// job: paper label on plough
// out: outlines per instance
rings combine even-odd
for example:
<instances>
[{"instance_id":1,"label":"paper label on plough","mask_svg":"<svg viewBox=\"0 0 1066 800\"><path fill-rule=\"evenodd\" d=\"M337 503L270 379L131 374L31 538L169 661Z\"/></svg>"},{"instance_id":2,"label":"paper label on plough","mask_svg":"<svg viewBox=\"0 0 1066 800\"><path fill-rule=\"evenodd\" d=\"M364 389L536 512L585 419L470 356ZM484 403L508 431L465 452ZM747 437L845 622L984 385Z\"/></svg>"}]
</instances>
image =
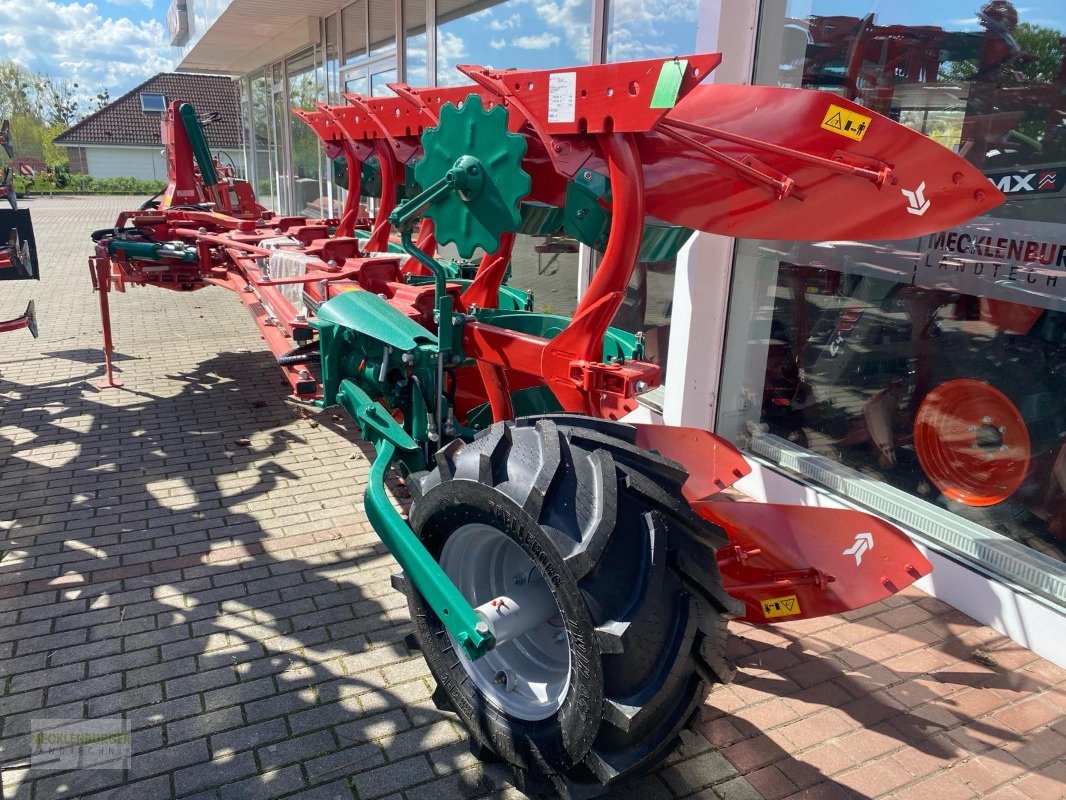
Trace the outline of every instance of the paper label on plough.
<instances>
[{"instance_id":1,"label":"paper label on plough","mask_svg":"<svg viewBox=\"0 0 1066 800\"><path fill-rule=\"evenodd\" d=\"M566 123L575 121L576 95L576 72L565 72L563 73L554 73L549 76L548 123Z\"/></svg>"}]
</instances>

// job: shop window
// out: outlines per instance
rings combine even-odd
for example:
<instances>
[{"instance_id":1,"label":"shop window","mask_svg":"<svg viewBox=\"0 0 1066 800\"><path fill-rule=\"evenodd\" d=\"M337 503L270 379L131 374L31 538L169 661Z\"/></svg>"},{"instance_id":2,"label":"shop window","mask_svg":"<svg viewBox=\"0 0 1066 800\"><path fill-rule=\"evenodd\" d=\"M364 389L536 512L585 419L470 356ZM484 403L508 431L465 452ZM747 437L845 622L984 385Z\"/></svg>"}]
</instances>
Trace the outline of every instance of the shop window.
<instances>
[{"instance_id":1,"label":"shop window","mask_svg":"<svg viewBox=\"0 0 1066 800\"><path fill-rule=\"evenodd\" d=\"M696 25L698 0L688 0L670 5L639 0L612 0L608 3L607 60L611 62L690 54L695 51ZM630 280L623 302L612 323L615 327L644 335L647 358L661 365L665 374L667 360L676 258L669 258L638 263Z\"/></svg>"},{"instance_id":2,"label":"shop window","mask_svg":"<svg viewBox=\"0 0 1066 800\"><path fill-rule=\"evenodd\" d=\"M339 100L339 88L340 84L339 73L340 62L339 57L339 42L338 19L336 14L326 17L325 24L325 50L326 88L327 102L336 104Z\"/></svg>"},{"instance_id":3,"label":"shop window","mask_svg":"<svg viewBox=\"0 0 1066 800\"><path fill-rule=\"evenodd\" d=\"M270 74L260 72L250 78L251 92L251 138L250 147L255 166L257 199L268 208L279 208L278 199L278 162L279 148L273 123L273 107Z\"/></svg>"},{"instance_id":4,"label":"shop window","mask_svg":"<svg viewBox=\"0 0 1066 800\"><path fill-rule=\"evenodd\" d=\"M342 9L342 30L344 45L344 64L348 65L364 59L367 55L367 8L365 0L357 0L359 1Z\"/></svg>"},{"instance_id":5,"label":"shop window","mask_svg":"<svg viewBox=\"0 0 1066 800\"><path fill-rule=\"evenodd\" d=\"M975 16L971 0L940 3L934 15L926 3L815 2L764 5L756 82L831 91L913 127L963 155L1007 194L1007 203L969 224L914 240L878 243L738 241L718 421L720 431L765 458L781 459L813 481L821 481L961 553L1063 602L1061 578L1040 583L1055 570L1032 568L1043 558L1062 561L1066 552L1066 130L1062 100L1066 84L1066 11L1059 0L1037 0L1020 9L1002 0L985 3Z\"/></svg>"},{"instance_id":6,"label":"shop window","mask_svg":"<svg viewBox=\"0 0 1066 800\"><path fill-rule=\"evenodd\" d=\"M348 93L366 96L369 95L369 80L365 71L348 75L345 80L344 87L344 91Z\"/></svg>"},{"instance_id":7,"label":"shop window","mask_svg":"<svg viewBox=\"0 0 1066 800\"><path fill-rule=\"evenodd\" d=\"M371 56L395 49L396 24L395 7L393 0L369 0L369 46Z\"/></svg>"},{"instance_id":8,"label":"shop window","mask_svg":"<svg viewBox=\"0 0 1066 800\"><path fill-rule=\"evenodd\" d=\"M370 81L371 95L375 97L390 96L395 93L388 86L389 83L396 83L398 79L397 70L393 67L389 67L380 71L371 72Z\"/></svg>"},{"instance_id":9,"label":"shop window","mask_svg":"<svg viewBox=\"0 0 1066 800\"><path fill-rule=\"evenodd\" d=\"M461 0L437 0L436 76L438 85L462 85L471 82L454 68L458 64L474 64L499 68L547 69L564 65L589 64L591 56L591 0L571 0L565 3L529 3L524 0L511 0L489 5Z\"/></svg>"},{"instance_id":10,"label":"shop window","mask_svg":"<svg viewBox=\"0 0 1066 800\"><path fill-rule=\"evenodd\" d=\"M611 62L655 58L689 54L695 51L695 41L699 0L684 0L668 3L655 0L608 0L607 60Z\"/></svg>"},{"instance_id":11,"label":"shop window","mask_svg":"<svg viewBox=\"0 0 1066 800\"><path fill-rule=\"evenodd\" d=\"M427 39L426 26L427 16L425 0L403 0L403 11L406 45L405 53L406 75L404 80L412 86L424 86L429 84L429 76L427 68Z\"/></svg>"},{"instance_id":12,"label":"shop window","mask_svg":"<svg viewBox=\"0 0 1066 800\"><path fill-rule=\"evenodd\" d=\"M329 198L324 185L323 152L318 138L309 127L291 117L285 123L289 125L291 148L292 190L293 194L292 208L295 213L313 217L324 217L330 214ZM325 100L325 70L317 59L315 50L309 50L286 61L288 80L288 104L290 108L314 109L314 103Z\"/></svg>"}]
</instances>

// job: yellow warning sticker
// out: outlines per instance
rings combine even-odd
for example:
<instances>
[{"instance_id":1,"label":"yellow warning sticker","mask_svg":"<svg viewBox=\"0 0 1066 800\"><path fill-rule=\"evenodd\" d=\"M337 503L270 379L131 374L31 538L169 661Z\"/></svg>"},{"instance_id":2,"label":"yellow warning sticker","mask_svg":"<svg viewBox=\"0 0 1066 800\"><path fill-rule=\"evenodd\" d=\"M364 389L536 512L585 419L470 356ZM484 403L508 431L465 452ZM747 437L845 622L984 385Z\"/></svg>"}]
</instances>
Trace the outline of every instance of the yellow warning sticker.
<instances>
[{"instance_id":1,"label":"yellow warning sticker","mask_svg":"<svg viewBox=\"0 0 1066 800\"><path fill-rule=\"evenodd\" d=\"M762 600L761 605L765 618L771 618L798 615L801 611L797 596L793 595L789 596Z\"/></svg>"},{"instance_id":2,"label":"yellow warning sticker","mask_svg":"<svg viewBox=\"0 0 1066 800\"><path fill-rule=\"evenodd\" d=\"M826 112L820 127L830 131L860 142L869 128L872 118L837 105L831 104Z\"/></svg>"}]
</instances>

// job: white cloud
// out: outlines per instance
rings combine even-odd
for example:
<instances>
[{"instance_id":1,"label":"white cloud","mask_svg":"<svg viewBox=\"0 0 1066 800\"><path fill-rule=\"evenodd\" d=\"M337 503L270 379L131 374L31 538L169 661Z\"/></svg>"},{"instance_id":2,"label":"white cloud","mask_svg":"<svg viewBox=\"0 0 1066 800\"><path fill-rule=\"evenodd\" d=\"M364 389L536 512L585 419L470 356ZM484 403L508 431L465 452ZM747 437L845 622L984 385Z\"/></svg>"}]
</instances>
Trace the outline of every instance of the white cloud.
<instances>
[{"instance_id":1,"label":"white cloud","mask_svg":"<svg viewBox=\"0 0 1066 800\"><path fill-rule=\"evenodd\" d=\"M54 0L7 0L0 4L0 55L30 69L53 77L78 82L82 99L87 99L106 87L114 98L153 75L174 68L164 27L156 20L135 22L126 17L107 17L92 3L61 3Z\"/></svg>"},{"instance_id":2,"label":"white cloud","mask_svg":"<svg viewBox=\"0 0 1066 800\"><path fill-rule=\"evenodd\" d=\"M511 43L516 48L527 50L543 50L558 45L561 41L559 37L551 33L542 33L544 34L523 36L514 38Z\"/></svg>"},{"instance_id":3,"label":"white cloud","mask_svg":"<svg viewBox=\"0 0 1066 800\"><path fill-rule=\"evenodd\" d=\"M679 55L689 52L693 45L681 46L676 41L677 29L668 27L683 23L697 24L698 0L619 0L612 4L609 38L610 56L612 60L627 60Z\"/></svg>"},{"instance_id":4,"label":"white cloud","mask_svg":"<svg viewBox=\"0 0 1066 800\"><path fill-rule=\"evenodd\" d=\"M616 61L635 60L678 55L670 45L654 44L642 36L635 36L629 29L617 29L611 32L610 45L611 58Z\"/></svg>"},{"instance_id":5,"label":"white cloud","mask_svg":"<svg viewBox=\"0 0 1066 800\"><path fill-rule=\"evenodd\" d=\"M490 46L494 49L501 49L507 46L507 41L504 39L496 39L494 38L490 40Z\"/></svg>"},{"instance_id":6,"label":"white cloud","mask_svg":"<svg viewBox=\"0 0 1066 800\"><path fill-rule=\"evenodd\" d=\"M591 45L591 34L587 0L560 0L556 2L549 0L537 0L535 7L538 16L552 29L561 31L565 35L566 41L574 57L583 63L587 60Z\"/></svg>"},{"instance_id":7,"label":"white cloud","mask_svg":"<svg viewBox=\"0 0 1066 800\"><path fill-rule=\"evenodd\" d=\"M500 31L512 29L519 27L521 20L521 16L516 13L504 19L494 19L489 22L488 28L494 31ZM471 18L477 18L476 14Z\"/></svg>"},{"instance_id":8,"label":"white cloud","mask_svg":"<svg viewBox=\"0 0 1066 800\"><path fill-rule=\"evenodd\" d=\"M148 9L152 9L154 5L154 0L107 0L109 4L122 7L127 7L136 5L140 5Z\"/></svg>"},{"instance_id":9,"label":"white cloud","mask_svg":"<svg viewBox=\"0 0 1066 800\"><path fill-rule=\"evenodd\" d=\"M467 53L466 47L462 38L448 31L439 31L439 38L437 48L438 74L438 83L443 86L467 85L471 80L454 68Z\"/></svg>"}]
</instances>

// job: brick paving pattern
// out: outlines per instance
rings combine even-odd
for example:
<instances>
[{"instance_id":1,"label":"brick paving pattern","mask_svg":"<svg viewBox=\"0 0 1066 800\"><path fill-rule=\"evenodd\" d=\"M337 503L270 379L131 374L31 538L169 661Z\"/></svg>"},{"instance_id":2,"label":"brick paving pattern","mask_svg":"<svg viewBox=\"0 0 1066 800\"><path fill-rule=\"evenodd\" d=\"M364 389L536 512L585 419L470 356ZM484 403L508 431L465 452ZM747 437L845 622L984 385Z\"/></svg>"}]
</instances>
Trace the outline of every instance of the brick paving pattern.
<instances>
[{"instance_id":1,"label":"brick paving pattern","mask_svg":"<svg viewBox=\"0 0 1066 800\"><path fill-rule=\"evenodd\" d=\"M370 451L340 414L306 415L285 401L285 388L241 305L217 288L189 295L143 289L112 297L124 390L100 391L99 323L86 269L91 229L112 225L116 213L139 199L32 199L44 278L41 284L0 284L0 316L14 316L30 296L37 297L42 336L34 342L24 331L0 337L0 756L4 798L110 800L143 798L357 800L522 798L497 765L483 766L469 755L460 725L430 702L432 683L422 660L402 643L408 628L405 604L388 584L395 565L373 534L360 507ZM739 668L737 683L713 692L698 728L663 768L620 795L629 798L785 798L1035 798L1066 797L1066 673L932 598L910 591L849 616L760 628L736 625L731 646ZM134 729L131 770L51 771L25 768L31 719L43 717L121 717Z\"/></svg>"}]
</instances>

